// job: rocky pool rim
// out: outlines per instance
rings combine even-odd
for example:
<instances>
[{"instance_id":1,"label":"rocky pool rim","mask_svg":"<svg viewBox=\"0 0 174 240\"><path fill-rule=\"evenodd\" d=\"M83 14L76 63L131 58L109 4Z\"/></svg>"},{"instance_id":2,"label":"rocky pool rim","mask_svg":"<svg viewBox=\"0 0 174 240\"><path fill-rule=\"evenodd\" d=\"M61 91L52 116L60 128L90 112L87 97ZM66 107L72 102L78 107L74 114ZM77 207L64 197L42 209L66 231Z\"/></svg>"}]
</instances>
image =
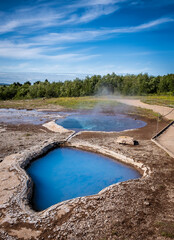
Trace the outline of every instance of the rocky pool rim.
<instances>
[{"instance_id":1,"label":"rocky pool rim","mask_svg":"<svg viewBox=\"0 0 174 240\"><path fill-rule=\"evenodd\" d=\"M52 208L55 208L62 205L67 204L73 201L83 198L92 198L96 196L99 196L103 191L107 191L111 187L120 184L120 183L137 181L142 178L148 177L150 174L150 168L147 166L145 166L149 173L145 173L145 172L142 168L137 166L135 163L134 159L130 159L133 160L133 163L128 163L123 160L116 158L116 157L106 153L105 154L99 150L94 149L96 148L91 149L87 149L89 148L84 146L83 147L73 146L69 143L68 142L64 143L57 142L55 141L54 143L48 144L42 148L40 150L37 154L37 156L30 159L28 159L28 157L20 163L19 164L20 170L26 171L24 175L26 176L25 182L26 184L29 180L29 184L27 184L27 189L25 189L25 193L20 189L21 190L19 194L23 195L22 196L22 204L24 204L26 208L27 207L29 211L36 214L40 214L51 211ZM63 148L71 148L93 153L104 156L110 158L114 161L119 162L127 166L132 168L137 171L140 175L140 177L135 179L130 179L126 181L115 183L108 186L100 190L98 193L86 196L69 199L55 204L43 210L39 211L33 208L32 203L32 198L34 190L34 183L32 179L28 174L25 169L33 162L46 155L53 150L57 148ZM42 153L43 148L44 149L48 147L46 151ZM28 163L27 164L24 162L28 161ZM123 153L121 155L124 157ZM24 164L24 166L21 165ZM102 146L101 149L102 151Z\"/></svg>"},{"instance_id":2,"label":"rocky pool rim","mask_svg":"<svg viewBox=\"0 0 174 240\"><path fill-rule=\"evenodd\" d=\"M72 200L77 198L81 198L82 197L77 197L68 199L63 201L57 202L59 203L54 204L47 208L42 210L38 210L34 207L33 206L33 195L35 187L35 184L31 177L26 170L30 167L32 163L38 160L39 160L45 156L50 152L59 148L64 148L78 150L84 152L98 154L96 155L102 156L107 158L115 163L121 163L124 167L128 167L138 172L140 176L135 178L130 179L123 181L114 183L107 186L103 188L98 192L93 194L82 196L83 197L88 197L97 195L102 191L105 189L106 189L112 185L118 184L122 182L126 182L134 180L137 180L143 177L143 174L141 169L140 168L136 168L133 164L128 164L116 158L110 156L106 154L99 153L95 151L83 149L76 147L72 147L67 145L69 144L60 144L59 146L55 146L51 149L48 150L48 152L46 152L40 156L33 159L23 168L27 174L32 184L31 195L32 196L28 199L29 201L28 205L29 203L30 208L36 212L40 212L44 211L57 204L67 202L65 201Z\"/></svg>"}]
</instances>

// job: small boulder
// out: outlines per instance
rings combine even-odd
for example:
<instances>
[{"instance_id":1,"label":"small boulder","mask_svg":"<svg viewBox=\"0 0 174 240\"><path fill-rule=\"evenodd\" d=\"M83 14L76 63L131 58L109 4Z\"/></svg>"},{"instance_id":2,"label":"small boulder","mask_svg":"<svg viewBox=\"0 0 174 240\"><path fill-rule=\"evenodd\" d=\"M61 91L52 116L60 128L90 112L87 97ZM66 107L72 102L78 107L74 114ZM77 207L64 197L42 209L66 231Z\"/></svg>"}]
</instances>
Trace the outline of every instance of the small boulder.
<instances>
[{"instance_id":1,"label":"small boulder","mask_svg":"<svg viewBox=\"0 0 174 240\"><path fill-rule=\"evenodd\" d=\"M138 145L139 144L137 140L135 140L131 137L127 136L119 136L116 141L117 143L125 145Z\"/></svg>"}]
</instances>

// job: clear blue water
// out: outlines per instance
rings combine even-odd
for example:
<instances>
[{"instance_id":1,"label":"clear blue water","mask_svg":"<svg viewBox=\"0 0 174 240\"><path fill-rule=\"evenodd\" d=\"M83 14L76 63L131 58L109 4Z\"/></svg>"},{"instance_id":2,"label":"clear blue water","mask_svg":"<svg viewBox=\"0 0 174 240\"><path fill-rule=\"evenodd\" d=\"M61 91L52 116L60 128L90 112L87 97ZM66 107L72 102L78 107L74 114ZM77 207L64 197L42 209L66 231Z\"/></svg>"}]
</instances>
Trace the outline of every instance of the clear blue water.
<instances>
[{"instance_id":1,"label":"clear blue water","mask_svg":"<svg viewBox=\"0 0 174 240\"><path fill-rule=\"evenodd\" d=\"M97 193L104 188L114 183L125 181L131 179L139 178L140 176L139 172L132 168L128 166L121 163L115 161L109 158L93 153L70 148L59 148L50 152L45 156L31 163L31 164L26 170L31 177L34 183L33 204L33 208L36 210L43 210L59 202L77 197L83 196L92 195Z\"/></svg>"},{"instance_id":2,"label":"clear blue water","mask_svg":"<svg viewBox=\"0 0 174 240\"><path fill-rule=\"evenodd\" d=\"M57 124L62 126L67 129L69 129L77 131L82 131L86 130L91 131L109 131L107 132L114 131L120 131L144 127L146 124L144 121L138 120L128 117L124 115L116 114L118 115L108 115L100 113L96 114L75 114L67 116L67 117L56 120Z\"/></svg>"}]
</instances>

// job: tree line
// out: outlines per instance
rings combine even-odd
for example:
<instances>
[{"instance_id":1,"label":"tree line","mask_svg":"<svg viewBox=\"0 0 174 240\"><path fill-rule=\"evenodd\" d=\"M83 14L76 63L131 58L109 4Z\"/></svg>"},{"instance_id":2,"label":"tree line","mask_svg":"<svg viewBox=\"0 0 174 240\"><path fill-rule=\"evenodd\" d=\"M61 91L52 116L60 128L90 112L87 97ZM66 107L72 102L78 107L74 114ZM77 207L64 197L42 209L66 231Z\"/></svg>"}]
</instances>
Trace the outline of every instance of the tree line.
<instances>
[{"instance_id":1,"label":"tree line","mask_svg":"<svg viewBox=\"0 0 174 240\"><path fill-rule=\"evenodd\" d=\"M10 85L0 86L0 100L19 99L29 99L40 98L47 97L45 98L58 97L78 97L82 96L105 95L111 94L132 95L136 95L161 94L170 94L174 95L174 74L170 74L162 76L153 76L146 74L140 74L136 75L132 74L122 75L117 75L114 73L103 76L99 75L95 75L91 77L87 76L86 78L82 80L78 78L72 81L67 80L63 82L54 82L50 83L47 79L44 82L38 81L32 84L28 81L23 84L16 82Z\"/></svg>"}]
</instances>

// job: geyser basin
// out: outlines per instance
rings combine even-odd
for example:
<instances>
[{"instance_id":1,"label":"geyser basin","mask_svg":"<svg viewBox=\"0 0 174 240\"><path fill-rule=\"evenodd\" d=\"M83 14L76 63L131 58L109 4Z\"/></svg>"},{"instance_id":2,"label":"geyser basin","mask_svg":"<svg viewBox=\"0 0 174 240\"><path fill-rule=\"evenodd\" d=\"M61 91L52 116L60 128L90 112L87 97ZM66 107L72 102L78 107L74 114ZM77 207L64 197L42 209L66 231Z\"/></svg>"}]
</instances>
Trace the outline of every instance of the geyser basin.
<instances>
[{"instance_id":1,"label":"geyser basin","mask_svg":"<svg viewBox=\"0 0 174 240\"><path fill-rule=\"evenodd\" d=\"M68 115L67 117L56 120L56 123L67 129L69 129L77 131L82 131L86 130L93 131L108 131L106 132L115 131L121 131L130 129L134 129L143 127L147 124L143 121L134 119L121 114L113 115L107 115L102 113L92 114L78 114L80 113L76 114Z\"/></svg>"},{"instance_id":2,"label":"geyser basin","mask_svg":"<svg viewBox=\"0 0 174 240\"><path fill-rule=\"evenodd\" d=\"M97 193L104 188L114 183L125 181L131 179L139 178L140 176L139 172L132 168L119 162L117 162L109 158L93 153L75 149L67 148L59 148L50 152L45 156L31 163L31 165L27 168L27 172L31 177L34 183L34 189L32 203L33 201L33 208L36 210L43 210L59 202L77 197L91 195Z\"/></svg>"}]
</instances>

